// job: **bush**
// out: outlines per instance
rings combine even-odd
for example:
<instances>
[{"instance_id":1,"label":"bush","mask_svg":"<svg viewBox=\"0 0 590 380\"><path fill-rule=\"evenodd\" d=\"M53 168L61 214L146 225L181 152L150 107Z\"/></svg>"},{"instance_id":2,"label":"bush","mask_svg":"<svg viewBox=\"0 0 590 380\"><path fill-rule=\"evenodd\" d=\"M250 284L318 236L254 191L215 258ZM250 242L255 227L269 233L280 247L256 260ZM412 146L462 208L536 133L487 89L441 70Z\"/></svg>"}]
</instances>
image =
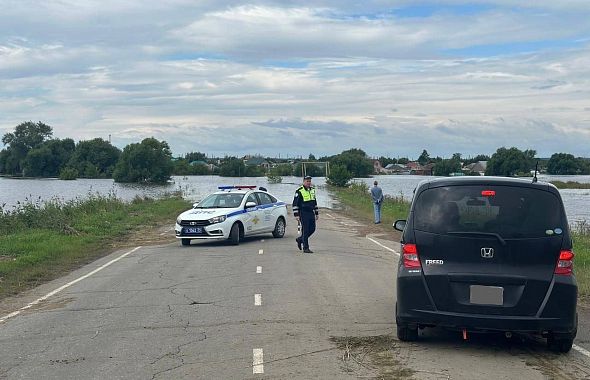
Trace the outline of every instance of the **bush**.
<instances>
[{"instance_id":1,"label":"bush","mask_svg":"<svg viewBox=\"0 0 590 380\"><path fill-rule=\"evenodd\" d=\"M170 178L173 168L173 164L171 160L171 152L168 143L164 141L161 142L153 138L146 138L140 143L130 144L125 147L116 165L113 175L115 182L159 183L166 183Z\"/></svg>"},{"instance_id":2,"label":"bush","mask_svg":"<svg viewBox=\"0 0 590 380\"><path fill-rule=\"evenodd\" d=\"M62 169L59 175L59 179L64 180L73 180L77 179L78 175L78 171L76 169L69 167L65 167L67 168Z\"/></svg>"},{"instance_id":3,"label":"bush","mask_svg":"<svg viewBox=\"0 0 590 380\"><path fill-rule=\"evenodd\" d=\"M289 164L280 164L270 169L270 174L274 176L289 176L293 175L293 165Z\"/></svg>"},{"instance_id":4,"label":"bush","mask_svg":"<svg viewBox=\"0 0 590 380\"><path fill-rule=\"evenodd\" d=\"M335 165L330 167L330 173L327 179L328 184L338 187L347 187L349 182L353 177L351 173L347 170L345 166L341 165Z\"/></svg>"},{"instance_id":5,"label":"bush","mask_svg":"<svg viewBox=\"0 0 590 380\"><path fill-rule=\"evenodd\" d=\"M283 179L280 175L276 175L268 174L267 177L267 182L273 184L282 183L282 179Z\"/></svg>"}]
</instances>

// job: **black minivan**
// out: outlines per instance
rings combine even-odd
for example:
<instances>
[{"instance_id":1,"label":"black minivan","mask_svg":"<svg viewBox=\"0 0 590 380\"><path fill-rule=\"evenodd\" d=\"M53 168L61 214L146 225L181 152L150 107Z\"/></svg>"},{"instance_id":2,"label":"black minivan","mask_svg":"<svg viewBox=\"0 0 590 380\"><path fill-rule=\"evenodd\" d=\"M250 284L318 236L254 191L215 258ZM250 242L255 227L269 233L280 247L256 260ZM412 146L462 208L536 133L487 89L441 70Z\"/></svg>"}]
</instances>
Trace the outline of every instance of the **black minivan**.
<instances>
[{"instance_id":1,"label":"black minivan","mask_svg":"<svg viewBox=\"0 0 590 380\"><path fill-rule=\"evenodd\" d=\"M464 336L470 331L483 331L520 332L538 334L547 338L548 348L558 352L569 352L577 331L577 286L573 268L572 240L563 204L558 190L552 184L526 180L495 177L450 177L423 181L416 187L407 220L396 220L394 228L403 232L401 242L401 254L397 277L396 321L398 338L403 341L417 340L419 328L437 326L463 331Z\"/></svg>"}]
</instances>

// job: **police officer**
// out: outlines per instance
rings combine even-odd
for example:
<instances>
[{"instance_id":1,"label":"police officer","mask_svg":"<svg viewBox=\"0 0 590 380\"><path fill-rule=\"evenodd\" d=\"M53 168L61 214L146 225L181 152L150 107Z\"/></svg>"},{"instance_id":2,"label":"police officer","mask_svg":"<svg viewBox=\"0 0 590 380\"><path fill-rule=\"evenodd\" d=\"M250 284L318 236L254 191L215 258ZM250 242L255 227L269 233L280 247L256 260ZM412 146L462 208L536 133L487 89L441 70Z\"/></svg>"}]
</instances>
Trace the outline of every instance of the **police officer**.
<instances>
[{"instance_id":1,"label":"police officer","mask_svg":"<svg viewBox=\"0 0 590 380\"><path fill-rule=\"evenodd\" d=\"M292 204L294 215L298 220L302 227L302 235L296 239L298 249L301 250L303 245L303 252L308 253L313 253L309 247L309 237L315 232L316 226L316 221L318 218L318 210L315 191L315 188L311 186L311 176L305 176L304 178L303 185L298 188L295 193L294 199Z\"/></svg>"}]
</instances>

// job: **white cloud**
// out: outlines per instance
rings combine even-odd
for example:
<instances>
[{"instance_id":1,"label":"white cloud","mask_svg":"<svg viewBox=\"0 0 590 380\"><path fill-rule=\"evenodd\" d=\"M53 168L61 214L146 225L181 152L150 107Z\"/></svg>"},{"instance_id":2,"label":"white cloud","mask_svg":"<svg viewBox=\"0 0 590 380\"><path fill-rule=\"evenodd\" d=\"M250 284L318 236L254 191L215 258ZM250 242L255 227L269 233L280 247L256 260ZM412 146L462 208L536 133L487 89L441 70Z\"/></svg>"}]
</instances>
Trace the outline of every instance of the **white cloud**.
<instances>
[{"instance_id":1,"label":"white cloud","mask_svg":"<svg viewBox=\"0 0 590 380\"><path fill-rule=\"evenodd\" d=\"M589 11L563 18L547 12L525 12L511 9L493 10L475 14L436 14L419 20L386 14L379 18L353 17L335 19L328 16L326 10L321 8L289 8L246 5L203 14L188 26L180 28L171 33L173 38L184 41L195 50L208 52L215 51L234 57L253 60L259 59L261 54L266 58L290 58L344 57L413 58L433 57L442 49L460 49L475 45L501 44L566 38L588 32L590 27L585 21Z\"/></svg>"},{"instance_id":2,"label":"white cloud","mask_svg":"<svg viewBox=\"0 0 590 380\"><path fill-rule=\"evenodd\" d=\"M463 14L440 8L423 17L404 17L392 11L390 2L303 1L296 8L284 1L259 1L255 5L234 1L178 1L166 3L74 1L48 1L31 6L31 2L9 1L0 17L0 130L9 131L21 121L40 120L54 126L55 136L82 139L110 136L120 146L152 136L168 141L176 154L197 150L213 154L258 153L272 155L287 151L293 155L332 154L357 146L371 154L416 157L424 149L435 155L493 153L500 145L536 149L544 156L560 151L589 156L590 49L587 45L590 25L586 22L590 12L585 1L539 2L524 5L502 0L480 2L484 9ZM561 40L565 43L530 45L530 53L502 51L486 54L473 45L498 45ZM416 6L415 1L400 1L395 7ZM468 2L449 0L445 4L465 6ZM464 49L453 57L445 49Z\"/></svg>"}]
</instances>

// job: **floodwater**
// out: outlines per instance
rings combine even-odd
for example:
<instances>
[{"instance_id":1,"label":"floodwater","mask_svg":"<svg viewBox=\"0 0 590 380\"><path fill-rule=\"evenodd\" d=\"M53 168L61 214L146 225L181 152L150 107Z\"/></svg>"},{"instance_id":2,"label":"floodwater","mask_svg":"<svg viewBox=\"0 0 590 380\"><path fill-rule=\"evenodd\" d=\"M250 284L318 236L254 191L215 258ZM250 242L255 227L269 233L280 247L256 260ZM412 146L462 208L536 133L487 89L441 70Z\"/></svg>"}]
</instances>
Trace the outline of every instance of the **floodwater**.
<instances>
[{"instance_id":1,"label":"floodwater","mask_svg":"<svg viewBox=\"0 0 590 380\"><path fill-rule=\"evenodd\" d=\"M273 195L286 202L291 203L294 192L301 182L300 177L284 177L281 184L269 184L266 177L242 178L211 176L174 176L169 184L163 185L124 184L115 183L112 179L78 179L74 181L63 181L56 179L17 179L0 177L0 205L5 210L11 210L19 202L43 202L53 199L63 201L87 198L90 194L113 195L124 200L131 200L137 196L160 197L167 193L181 191L185 198L192 201L198 201L210 193L217 190L217 186L228 185L246 185L265 186ZM400 197L411 201L413 190L418 183L428 177L408 175L383 175L370 178L354 179L372 186L373 181L377 180L386 195ZM590 189L560 189L570 223L581 221L590 221ZM318 188L317 198L320 207L335 208L338 203L330 193L324 190L325 178L319 177L312 180ZM539 180L544 181L557 180L590 183L590 176L556 176L540 175Z\"/></svg>"}]
</instances>

